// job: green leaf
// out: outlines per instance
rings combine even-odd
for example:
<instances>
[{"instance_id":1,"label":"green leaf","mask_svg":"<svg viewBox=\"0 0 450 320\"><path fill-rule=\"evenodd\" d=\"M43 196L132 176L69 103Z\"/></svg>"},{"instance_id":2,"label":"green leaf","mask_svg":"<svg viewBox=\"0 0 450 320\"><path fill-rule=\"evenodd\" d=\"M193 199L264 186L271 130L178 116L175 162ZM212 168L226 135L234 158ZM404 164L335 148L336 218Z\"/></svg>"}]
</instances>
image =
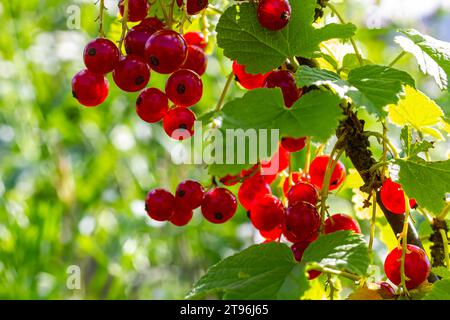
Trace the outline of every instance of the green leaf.
<instances>
[{"instance_id":1,"label":"green leaf","mask_svg":"<svg viewBox=\"0 0 450 320\"><path fill-rule=\"evenodd\" d=\"M438 40L430 36L424 35L414 29L402 30L401 31L405 36L399 36L394 39L405 51L414 55L422 72L433 77L440 88L450 90L448 79L450 72L450 43Z\"/></svg>"},{"instance_id":2,"label":"green leaf","mask_svg":"<svg viewBox=\"0 0 450 320\"><path fill-rule=\"evenodd\" d=\"M436 267L432 268L431 272L432 272L436 275L444 279L450 279L450 270L445 267L439 266L441 267Z\"/></svg>"},{"instance_id":3,"label":"green leaf","mask_svg":"<svg viewBox=\"0 0 450 320\"><path fill-rule=\"evenodd\" d=\"M414 86L414 80L405 72L392 68L376 65L368 65L351 70L347 80L343 80L336 73L326 70L311 68L307 66L303 66L297 71L296 76L299 86L321 85L326 85L330 87L342 98L351 98L356 105L366 108L369 112L377 114L379 116L385 115L384 107L389 104L398 103L400 96L403 92L403 84Z\"/></svg>"},{"instance_id":4,"label":"green leaf","mask_svg":"<svg viewBox=\"0 0 450 320\"><path fill-rule=\"evenodd\" d=\"M435 282L434 284L433 284L431 292L430 292L422 299L425 300L450 300L450 279L446 279Z\"/></svg>"},{"instance_id":5,"label":"green leaf","mask_svg":"<svg viewBox=\"0 0 450 320\"><path fill-rule=\"evenodd\" d=\"M342 61L342 62L341 72L344 72L348 74L351 70L356 68L361 67L359 60L356 55L357 54L351 53L345 55ZM364 65L370 65L374 63L369 60L365 59L363 59Z\"/></svg>"},{"instance_id":6,"label":"green leaf","mask_svg":"<svg viewBox=\"0 0 450 320\"><path fill-rule=\"evenodd\" d=\"M249 247L241 252L223 260L209 269L205 275L199 280L191 291L187 296L188 299L200 299L206 296L215 294L222 293L224 299L298 299L309 286L306 278L303 264L296 263L289 247L284 244L272 242Z\"/></svg>"},{"instance_id":7,"label":"green leaf","mask_svg":"<svg viewBox=\"0 0 450 320\"><path fill-rule=\"evenodd\" d=\"M290 22L283 30L274 32L261 26L257 19L256 6L252 3L244 3L229 7L222 15L216 27L218 46L224 49L225 56L246 66L247 72L254 73L268 72L278 67L289 57L298 56L306 58L312 58L315 52L319 51L319 44L323 41L333 38L348 38L354 35L356 28L353 24L340 25L330 24L318 30L312 26L316 4L316 0L291 1L292 10Z\"/></svg>"},{"instance_id":8,"label":"green leaf","mask_svg":"<svg viewBox=\"0 0 450 320\"><path fill-rule=\"evenodd\" d=\"M401 139L402 144L402 148L407 158L414 157L423 152L428 152L430 148L431 149L434 148L434 143L429 141L419 141L413 142L412 140L412 136L410 130L408 126L404 126L401 131L400 139Z\"/></svg>"},{"instance_id":9,"label":"green leaf","mask_svg":"<svg viewBox=\"0 0 450 320\"><path fill-rule=\"evenodd\" d=\"M424 208L435 214L439 214L444 208L446 193L450 193L450 160L443 161L429 162L424 161L416 157L413 159L406 160L402 159L398 159L394 162L400 166L399 178L399 182L409 198L414 198L417 202L419 206Z\"/></svg>"},{"instance_id":10,"label":"green leaf","mask_svg":"<svg viewBox=\"0 0 450 320\"><path fill-rule=\"evenodd\" d=\"M308 246L304 253L302 262L307 263L314 263L319 265L322 267L328 267L357 274L361 276L366 276L369 265L369 256L367 247L363 236L350 231L339 231L326 235L322 235L315 241Z\"/></svg>"}]
</instances>

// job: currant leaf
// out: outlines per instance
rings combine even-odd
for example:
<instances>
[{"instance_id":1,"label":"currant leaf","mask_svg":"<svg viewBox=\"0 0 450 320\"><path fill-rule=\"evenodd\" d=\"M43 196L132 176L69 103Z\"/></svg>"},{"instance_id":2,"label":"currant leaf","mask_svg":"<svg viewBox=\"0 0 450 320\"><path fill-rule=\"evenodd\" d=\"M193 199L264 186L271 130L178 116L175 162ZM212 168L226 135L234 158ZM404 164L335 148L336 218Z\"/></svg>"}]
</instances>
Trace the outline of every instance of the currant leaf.
<instances>
[{"instance_id":1,"label":"currant leaf","mask_svg":"<svg viewBox=\"0 0 450 320\"><path fill-rule=\"evenodd\" d=\"M323 41L334 38L348 38L354 35L356 28L353 24L330 24L320 29L313 27L314 14L316 4L316 0L305 0L291 2L292 13L290 21L284 29L276 32L268 30L261 26L257 18L256 6L252 3L244 3L229 7L222 15L216 27L218 46L224 50L224 55L246 66L247 72L255 74L268 72L278 67L289 57L300 56L306 58L312 58L319 49L319 44Z\"/></svg>"},{"instance_id":2,"label":"currant leaf","mask_svg":"<svg viewBox=\"0 0 450 320\"><path fill-rule=\"evenodd\" d=\"M423 300L450 300L450 279L444 279L434 283L430 292L424 296Z\"/></svg>"},{"instance_id":3,"label":"currant leaf","mask_svg":"<svg viewBox=\"0 0 450 320\"><path fill-rule=\"evenodd\" d=\"M397 36L394 41L401 46L405 51L411 53L416 59L422 72L433 77L440 88L450 90L450 86L448 79L450 72L450 43L439 40L427 35L424 35L414 29L402 30L401 31L405 36Z\"/></svg>"},{"instance_id":4,"label":"currant leaf","mask_svg":"<svg viewBox=\"0 0 450 320\"><path fill-rule=\"evenodd\" d=\"M419 206L424 208L437 215L444 209L446 193L450 193L450 160L443 161L427 162L416 157L408 160L402 159L398 159L394 162L400 166L399 178L399 182L406 193L410 198L414 198L417 202Z\"/></svg>"},{"instance_id":5,"label":"currant leaf","mask_svg":"<svg viewBox=\"0 0 450 320\"><path fill-rule=\"evenodd\" d=\"M406 126L402 128L400 137L402 145L403 152L404 152L407 158L414 157L423 152L428 152L430 148L431 149L434 148L434 142L430 141L422 140L424 141L417 141L413 142L411 132L408 126Z\"/></svg>"},{"instance_id":6,"label":"currant leaf","mask_svg":"<svg viewBox=\"0 0 450 320\"><path fill-rule=\"evenodd\" d=\"M254 245L238 253L223 260L209 269L205 275L197 282L191 292L187 295L186 299L201 299L207 296L223 294L222 299L297 299L308 289L309 285L305 275L304 265L296 263L289 247L284 244L273 242L259 245Z\"/></svg>"},{"instance_id":7,"label":"currant leaf","mask_svg":"<svg viewBox=\"0 0 450 320\"><path fill-rule=\"evenodd\" d=\"M343 80L336 73L326 70L317 69L306 66L302 66L296 73L297 82L299 86L322 85L326 85L332 88L340 97L352 99L355 104L359 106L364 107L370 112L383 117L386 113L384 107L389 104L397 103L403 91L403 83L414 87L414 80L406 72L391 68L377 65L368 65L354 69L349 72L347 80Z\"/></svg>"}]
</instances>

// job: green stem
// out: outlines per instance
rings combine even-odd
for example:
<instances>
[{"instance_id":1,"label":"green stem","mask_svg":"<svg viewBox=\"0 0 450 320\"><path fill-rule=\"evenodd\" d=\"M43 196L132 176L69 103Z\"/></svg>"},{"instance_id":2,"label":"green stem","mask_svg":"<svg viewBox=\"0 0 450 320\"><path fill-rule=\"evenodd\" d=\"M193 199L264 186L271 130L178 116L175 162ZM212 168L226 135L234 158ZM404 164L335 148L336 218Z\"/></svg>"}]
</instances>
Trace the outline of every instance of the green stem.
<instances>
[{"instance_id":1,"label":"green stem","mask_svg":"<svg viewBox=\"0 0 450 320\"><path fill-rule=\"evenodd\" d=\"M440 234L441 234L443 245L445 257L445 263L448 270L450 270L450 261L449 250L448 239L446 233L447 232L443 229L439 229Z\"/></svg>"},{"instance_id":2,"label":"green stem","mask_svg":"<svg viewBox=\"0 0 450 320\"><path fill-rule=\"evenodd\" d=\"M128 21L129 2L129 0L124 0L123 5L124 3L124 12L122 20L122 27L121 36L119 42L119 49L122 54L123 54L123 44L126 33L128 29L127 23Z\"/></svg>"},{"instance_id":3,"label":"green stem","mask_svg":"<svg viewBox=\"0 0 450 320\"><path fill-rule=\"evenodd\" d=\"M223 13L224 12L210 4L208 7L209 10L213 11L218 14L222 15Z\"/></svg>"},{"instance_id":4,"label":"green stem","mask_svg":"<svg viewBox=\"0 0 450 320\"><path fill-rule=\"evenodd\" d=\"M97 19L98 19L99 23L99 36L102 38L106 37L105 36L103 25L103 19L105 7L104 2L104 0L99 0L99 15Z\"/></svg>"},{"instance_id":5,"label":"green stem","mask_svg":"<svg viewBox=\"0 0 450 320\"><path fill-rule=\"evenodd\" d=\"M290 57L289 60L294 67L295 69L295 71L299 69L300 67L300 65L296 59L294 55L293 57Z\"/></svg>"},{"instance_id":6,"label":"green stem","mask_svg":"<svg viewBox=\"0 0 450 320\"><path fill-rule=\"evenodd\" d=\"M447 215L450 211L450 202L447 202L446 205L443 210L438 216L437 219L441 220L445 220L445 219Z\"/></svg>"},{"instance_id":7,"label":"green stem","mask_svg":"<svg viewBox=\"0 0 450 320\"><path fill-rule=\"evenodd\" d=\"M388 66L388 67L392 67L402 58L407 54L405 53L407 52L403 51L398 55L393 59L393 60Z\"/></svg>"},{"instance_id":8,"label":"green stem","mask_svg":"<svg viewBox=\"0 0 450 320\"><path fill-rule=\"evenodd\" d=\"M373 244L375 235L375 226L376 218L377 206L376 191L373 191L372 194L372 213L370 229L370 236L368 248L370 256L372 257Z\"/></svg>"},{"instance_id":9,"label":"green stem","mask_svg":"<svg viewBox=\"0 0 450 320\"><path fill-rule=\"evenodd\" d=\"M169 8L168 21L168 25L169 29L172 29L173 22L174 8L175 0L172 0L170 3Z\"/></svg>"},{"instance_id":10,"label":"green stem","mask_svg":"<svg viewBox=\"0 0 450 320\"><path fill-rule=\"evenodd\" d=\"M402 252L401 259L401 286L403 289L404 294L409 297L410 295L408 290L406 286L405 262L405 261L407 249L407 238L409 223L409 217L410 213L409 204L409 200L405 193L405 213L403 229L401 235Z\"/></svg>"},{"instance_id":11,"label":"green stem","mask_svg":"<svg viewBox=\"0 0 450 320\"><path fill-rule=\"evenodd\" d=\"M394 156L396 158L400 157L399 156L398 153L395 148L386 136L377 132L373 131L365 131L364 134L370 136L374 136L380 139L387 145Z\"/></svg>"},{"instance_id":12,"label":"green stem","mask_svg":"<svg viewBox=\"0 0 450 320\"><path fill-rule=\"evenodd\" d=\"M306 140L306 152L305 161L304 174L308 175L310 167L311 159L311 141L310 137L307 137Z\"/></svg>"},{"instance_id":13,"label":"green stem","mask_svg":"<svg viewBox=\"0 0 450 320\"><path fill-rule=\"evenodd\" d=\"M168 22L168 15L164 2L163 4L163 0L159 0L159 3L163 13L164 17L164 20L167 24Z\"/></svg>"},{"instance_id":14,"label":"green stem","mask_svg":"<svg viewBox=\"0 0 450 320\"><path fill-rule=\"evenodd\" d=\"M306 269L307 271L312 270L316 270L321 272L326 273L333 275L342 276L354 281L360 281L361 279L361 277L357 275L347 272L335 269L328 267L318 267L314 266Z\"/></svg>"},{"instance_id":15,"label":"green stem","mask_svg":"<svg viewBox=\"0 0 450 320\"><path fill-rule=\"evenodd\" d=\"M215 109L215 112L219 112L221 110L224 100L232 82L234 75L232 71L227 78L227 80L223 89L220 97Z\"/></svg>"}]
</instances>

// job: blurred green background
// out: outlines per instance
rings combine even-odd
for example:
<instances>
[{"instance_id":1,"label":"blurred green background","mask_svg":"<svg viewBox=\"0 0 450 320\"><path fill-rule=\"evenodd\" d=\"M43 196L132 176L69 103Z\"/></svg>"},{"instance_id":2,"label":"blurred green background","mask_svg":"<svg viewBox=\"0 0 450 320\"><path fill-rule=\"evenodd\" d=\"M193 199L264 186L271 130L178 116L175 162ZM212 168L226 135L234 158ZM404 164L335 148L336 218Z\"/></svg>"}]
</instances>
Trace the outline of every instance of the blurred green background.
<instances>
[{"instance_id":1,"label":"blurred green background","mask_svg":"<svg viewBox=\"0 0 450 320\"><path fill-rule=\"evenodd\" d=\"M97 35L97 9L93 1L68 1L46 0L12 1L1 0L0 5L0 132L0 299L182 299L190 288L206 269L223 258L261 240L249 224L242 208L231 221L223 225L213 225L204 221L198 211L188 227L178 228L169 224L152 222L145 215L143 200L148 190L162 186L174 191L179 182L187 178L197 179L207 185L210 181L205 166L177 166L172 163L169 153L171 143L158 124L146 124L135 115L134 104L137 94L125 94L116 89L110 76L110 93L106 102L98 108L89 109L81 106L71 96L70 82L73 75L83 67L82 52L84 45ZM397 28L413 27L440 39L450 41L450 1L362 1L352 0L338 6L345 17L358 25L357 38L365 55L376 63L387 63L401 51L392 41ZM231 64L215 46L213 32L210 37L208 70L204 77L204 96L195 109L198 115L213 109L222 90ZM406 57L398 64L399 68L409 71L419 80L419 87L437 100L446 111L450 111L448 94L442 94L430 79L419 74L414 58ZM117 41L116 1L110 0L105 2L108 9L104 29ZM67 268L72 265L79 266L81 273L81 290L72 290L67 287ZM352 211L351 192L342 192L332 205L338 210ZM81 29L71 29L71 15L80 11ZM152 73L151 86L164 87L164 77ZM440 143L433 158L447 158L446 145ZM233 85L228 98L241 95L244 91ZM386 251L386 246L380 242L375 245L380 254ZM217 7L226 8L227 1L212 1ZM211 32L217 17L209 16ZM369 127L379 128L373 119L369 119ZM196 30L199 24L194 23L190 28Z\"/></svg>"}]
</instances>

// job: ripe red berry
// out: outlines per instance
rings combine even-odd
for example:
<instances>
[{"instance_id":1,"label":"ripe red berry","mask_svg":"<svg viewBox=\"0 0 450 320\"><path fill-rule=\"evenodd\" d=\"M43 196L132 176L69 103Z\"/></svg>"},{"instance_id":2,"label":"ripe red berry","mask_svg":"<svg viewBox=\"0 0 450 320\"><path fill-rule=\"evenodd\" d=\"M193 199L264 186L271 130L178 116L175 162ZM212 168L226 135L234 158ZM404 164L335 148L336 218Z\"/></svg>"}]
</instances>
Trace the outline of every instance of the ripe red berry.
<instances>
[{"instance_id":1,"label":"ripe red berry","mask_svg":"<svg viewBox=\"0 0 450 320\"><path fill-rule=\"evenodd\" d=\"M176 140L183 140L191 137L194 133L193 129L196 118L195 114L190 110L186 108L180 107L175 107L167 112L163 119L163 127L166 133L171 137Z\"/></svg>"},{"instance_id":2,"label":"ripe red berry","mask_svg":"<svg viewBox=\"0 0 450 320\"><path fill-rule=\"evenodd\" d=\"M154 29L154 31L162 30L163 29L165 25L164 22L163 22L156 17L148 17L141 21L142 22L138 25L149 27L153 29Z\"/></svg>"},{"instance_id":3,"label":"ripe red berry","mask_svg":"<svg viewBox=\"0 0 450 320\"><path fill-rule=\"evenodd\" d=\"M176 2L178 6L178 7L182 7L184 2L184 0L176 0Z\"/></svg>"},{"instance_id":4,"label":"ripe red berry","mask_svg":"<svg viewBox=\"0 0 450 320\"><path fill-rule=\"evenodd\" d=\"M289 203L289 205L293 205L298 202L307 202L313 205L316 205L319 197L319 194L317 188L309 182L301 181L291 187L287 194L287 198Z\"/></svg>"},{"instance_id":5,"label":"ripe red berry","mask_svg":"<svg viewBox=\"0 0 450 320\"><path fill-rule=\"evenodd\" d=\"M357 221L351 217L347 215L343 214L335 214L325 220L324 231L327 234L332 233L338 231L344 231L346 230L353 231L356 233L361 233L361 230Z\"/></svg>"},{"instance_id":6,"label":"ripe red berry","mask_svg":"<svg viewBox=\"0 0 450 320\"><path fill-rule=\"evenodd\" d=\"M269 231L267 231L259 230L260 235L264 238L266 239L264 240L270 242L273 241L279 241L282 233L282 229L281 226L278 226L273 229Z\"/></svg>"},{"instance_id":7,"label":"ripe red berry","mask_svg":"<svg viewBox=\"0 0 450 320\"><path fill-rule=\"evenodd\" d=\"M144 58L145 46L146 43L149 38L156 30L150 27L140 24L135 26L128 31L124 40L124 44L127 54L134 54Z\"/></svg>"},{"instance_id":8,"label":"ripe red berry","mask_svg":"<svg viewBox=\"0 0 450 320\"><path fill-rule=\"evenodd\" d=\"M263 87L264 81L269 73L263 74L250 74L246 72L246 70L245 66L237 63L237 61L233 61L232 68L233 73L235 77L235 80L243 87L248 90L250 90Z\"/></svg>"},{"instance_id":9,"label":"ripe red berry","mask_svg":"<svg viewBox=\"0 0 450 320\"><path fill-rule=\"evenodd\" d=\"M182 205L177 201L175 206L175 210L173 215L170 219L169 221L173 224L180 227L183 226L187 225L189 223L193 216L193 210L189 208Z\"/></svg>"},{"instance_id":10,"label":"ripe red berry","mask_svg":"<svg viewBox=\"0 0 450 320\"><path fill-rule=\"evenodd\" d=\"M223 188L214 188L205 194L204 198L201 205L201 210L204 217L210 222L218 224L223 223L231 219L234 215L237 209L237 204L235 196L228 190Z\"/></svg>"},{"instance_id":11,"label":"ripe red berry","mask_svg":"<svg viewBox=\"0 0 450 320\"><path fill-rule=\"evenodd\" d=\"M206 70L207 66L207 58L203 50L199 47L192 45L188 45L188 51L187 58L185 62L181 68L183 69L187 69L191 70L195 72L200 76L204 74Z\"/></svg>"},{"instance_id":12,"label":"ripe red berry","mask_svg":"<svg viewBox=\"0 0 450 320\"><path fill-rule=\"evenodd\" d=\"M196 181L191 180L187 180L182 182L177 186L176 193L177 202L186 207L190 209L194 209L198 208L201 204L204 196L204 190L201 184Z\"/></svg>"},{"instance_id":13,"label":"ripe red berry","mask_svg":"<svg viewBox=\"0 0 450 320\"><path fill-rule=\"evenodd\" d=\"M128 21L131 22L135 22L142 21L147 15L150 7L147 0L129 0L128 3ZM119 5L120 13L123 17L125 8L124 4L124 0L120 0Z\"/></svg>"},{"instance_id":14,"label":"ripe red berry","mask_svg":"<svg viewBox=\"0 0 450 320\"><path fill-rule=\"evenodd\" d=\"M107 39L103 38L97 38L88 43L85 48L83 55L84 61L86 68L92 72L101 74L105 74L111 72L115 67L119 61L120 57L120 52L116 45L111 41Z\"/></svg>"},{"instance_id":15,"label":"ripe red berry","mask_svg":"<svg viewBox=\"0 0 450 320\"><path fill-rule=\"evenodd\" d=\"M258 20L262 26L270 30L279 30L285 27L288 23L290 19L291 11L290 3L286 0L260 0L257 11L258 16Z\"/></svg>"},{"instance_id":16,"label":"ripe red berry","mask_svg":"<svg viewBox=\"0 0 450 320\"><path fill-rule=\"evenodd\" d=\"M294 76L291 71L285 70L275 70L268 75L264 81L264 87L269 88L277 88L275 87L281 88L284 100L285 106L289 108L301 97L302 90L297 87Z\"/></svg>"},{"instance_id":17,"label":"ripe red berry","mask_svg":"<svg viewBox=\"0 0 450 320\"><path fill-rule=\"evenodd\" d=\"M272 195L266 195L259 199L254 199L256 200L253 205L250 212L250 219L253 225L256 229L268 232L281 225L283 221L285 213L284 207L281 201L276 197Z\"/></svg>"},{"instance_id":18,"label":"ripe red berry","mask_svg":"<svg viewBox=\"0 0 450 320\"><path fill-rule=\"evenodd\" d=\"M108 80L104 76L100 74L94 73L86 69L79 72L73 77L72 82L72 93L73 97L77 99L79 103L85 106L90 107L96 106L104 102L108 94L109 86Z\"/></svg>"},{"instance_id":19,"label":"ripe red berry","mask_svg":"<svg viewBox=\"0 0 450 320\"><path fill-rule=\"evenodd\" d=\"M310 176L300 171L301 172L292 172L291 175L292 185L294 185L301 181L306 182L310 182ZM292 186L290 186L290 182L288 178L286 178L283 185L283 192L286 196Z\"/></svg>"},{"instance_id":20,"label":"ripe red berry","mask_svg":"<svg viewBox=\"0 0 450 320\"><path fill-rule=\"evenodd\" d=\"M424 250L414 245L408 244L407 247L407 251L405 257L405 266L406 286L408 289L412 289L416 288L426 280L430 271L430 264L428 259ZM384 264L384 268L386 275L391 282L398 286L401 282L401 266L402 248L394 248L388 255Z\"/></svg>"},{"instance_id":21,"label":"ripe red berry","mask_svg":"<svg viewBox=\"0 0 450 320\"><path fill-rule=\"evenodd\" d=\"M186 5L187 13L190 15L194 15L198 13L204 9L208 6L208 0L188 0L186 1Z\"/></svg>"},{"instance_id":22,"label":"ripe red berry","mask_svg":"<svg viewBox=\"0 0 450 320\"><path fill-rule=\"evenodd\" d=\"M315 236L319 229L320 225L320 217L314 205L306 202L297 202L289 206L286 212L286 220L285 222L286 230L293 234L299 241L303 241L308 240Z\"/></svg>"},{"instance_id":23,"label":"ripe red berry","mask_svg":"<svg viewBox=\"0 0 450 320\"><path fill-rule=\"evenodd\" d=\"M149 192L147 195L145 203L146 207L146 211L150 218L159 221L166 221L170 219L173 215L175 211L175 203L176 205L175 197L168 191L164 189L155 189Z\"/></svg>"},{"instance_id":24,"label":"ripe red berry","mask_svg":"<svg viewBox=\"0 0 450 320\"><path fill-rule=\"evenodd\" d=\"M319 235L319 231L313 233L308 239L304 240L297 236L293 233L287 229L286 222L286 220L282 225L282 231L283 235L289 242L294 243L302 241L307 241L311 242L315 241L318 237Z\"/></svg>"},{"instance_id":25,"label":"ripe red berry","mask_svg":"<svg viewBox=\"0 0 450 320\"><path fill-rule=\"evenodd\" d=\"M381 201L386 208L393 213L398 214L403 214L405 211L405 198L404 193L401 184L394 182L390 177L383 182L380 192ZM411 198L409 201L410 208L415 208L417 205L416 200Z\"/></svg>"},{"instance_id":26,"label":"ripe red berry","mask_svg":"<svg viewBox=\"0 0 450 320\"><path fill-rule=\"evenodd\" d=\"M232 186L238 183L239 181L239 177L236 175L227 175L221 178L220 177L220 182L226 186Z\"/></svg>"},{"instance_id":27,"label":"ripe red berry","mask_svg":"<svg viewBox=\"0 0 450 320\"><path fill-rule=\"evenodd\" d=\"M247 211L251 211L253 205L256 200L261 198L266 195L271 194L271 190L269 185L265 182L262 176L258 174L255 174L244 181L241 185L238 192L238 199L241 204Z\"/></svg>"},{"instance_id":28,"label":"ripe red berry","mask_svg":"<svg viewBox=\"0 0 450 320\"><path fill-rule=\"evenodd\" d=\"M305 143L306 137L296 138L289 137L285 137L281 139L281 144L287 151L292 152L296 152L300 151L305 147Z\"/></svg>"},{"instance_id":29,"label":"ripe red berry","mask_svg":"<svg viewBox=\"0 0 450 320\"><path fill-rule=\"evenodd\" d=\"M169 102L167 97L165 93L156 88L147 88L141 92L139 96L136 101L136 109L137 113L141 119L145 121L150 123L154 123L160 121L166 114L169 108Z\"/></svg>"},{"instance_id":30,"label":"ripe red berry","mask_svg":"<svg viewBox=\"0 0 450 320\"><path fill-rule=\"evenodd\" d=\"M301 262L304 252L307 248L310 245L311 241L300 241L302 242L297 242L292 245L291 249L294 255L294 257L297 262ZM308 271L308 280L312 280L318 277L321 273L321 272L315 270L312 270Z\"/></svg>"},{"instance_id":31,"label":"ripe red berry","mask_svg":"<svg viewBox=\"0 0 450 320\"><path fill-rule=\"evenodd\" d=\"M261 173L266 183L271 184L276 178L278 174L286 169L289 165L290 153L279 144L279 147L270 160L271 161L261 161Z\"/></svg>"},{"instance_id":32,"label":"ripe red berry","mask_svg":"<svg viewBox=\"0 0 450 320\"><path fill-rule=\"evenodd\" d=\"M392 285L387 282L379 282L378 285L379 285L379 289L377 290L378 294L380 294L383 299L393 299L396 295L396 293Z\"/></svg>"},{"instance_id":33,"label":"ripe red berry","mask_svg":"<svg viewBox=\"0 0 450 320\"><path fill-rule=\"evenodd\" d=\"M315 185L321 190L329 158L328 154L323 156L318 156L311 162L310 169L311 182ZM331 191L337 189L343 182L345 178L346 174L345 168L343 164L339 160L332 173L329 185L329 190ZM333 165L333 162L330 163Z\"/></svg>"},{"instance_id":34,"label":"ripe red berry","mask_svg":"<svg viewBox=\"0 0 450 320\"><path fill-rule=\"evenodd\" d=\"M165 90L168 97L172 102L178 106L183 107L189 107L194 105L200 100L203 93L203 84L200 76L193 71L185 69L180 69L171 75L167 80Z\"/></svg>"},{"instance_id":35,"label":"ripe red berry","mask_svg":"<svg viewBox=\"0 0 450 320\"><path fill-rule=\"evenodd\" d=\"M170 30L161 30L154 33L147 41L145 47L145 57L152 69L159 73L164 74L172 73L180 68L186 60L188 50L187 45L183 37L177 32Z\"/></svg>"},{"instance_id":36,"label":"ripe red berry","mask_svg":"<svg viewBox=\"0 0 450 320\"><path fill-rule=\"evenodd\" d=\"M113 78L117 86L124 91L129 92L134 92L138 91L142 89L146 86L150 79L150 70L148 66L143 59L136 55L127 55L129 56L122 57L113 72Z\"/></svg>"},{"instance_id":37,"label":"ripe red berry","mask_svg":"<svg viewBox=\"0 0 450 320\"><path fill-rule=\"evenodd\" d=\"M183 36L187 44L190 45L196 46L202 49L204 49L207 47L207 43L204 35L202 34L204 33L196 32L187 32Z\"/></svg>"}]
</instances>

